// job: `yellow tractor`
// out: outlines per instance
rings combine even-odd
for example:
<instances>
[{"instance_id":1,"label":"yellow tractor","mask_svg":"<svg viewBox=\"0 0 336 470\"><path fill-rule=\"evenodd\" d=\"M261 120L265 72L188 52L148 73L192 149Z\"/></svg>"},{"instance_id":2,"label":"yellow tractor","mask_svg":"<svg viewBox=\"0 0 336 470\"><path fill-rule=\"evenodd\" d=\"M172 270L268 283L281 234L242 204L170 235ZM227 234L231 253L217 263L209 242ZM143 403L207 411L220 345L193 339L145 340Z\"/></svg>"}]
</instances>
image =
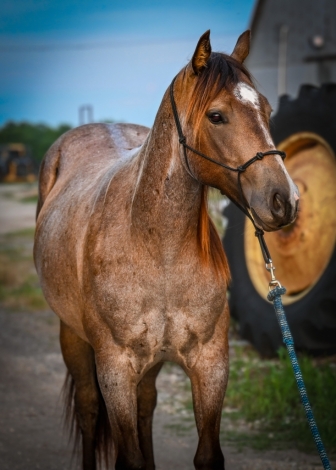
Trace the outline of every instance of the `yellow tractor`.
<instances>
[{"instance_id":1,"label":"yellow tractor","mask_svg":"<svg viewBox=\"0 0 336 470\"><path fill-rule=\"evenodd\" d=\"M31 158L29 149L23 143L10 143L6 144L0 145L0 181L7 182L32 182L36 180L36 176L34 170L34 166L32 158Z\"/></svg>"}]
</instances>

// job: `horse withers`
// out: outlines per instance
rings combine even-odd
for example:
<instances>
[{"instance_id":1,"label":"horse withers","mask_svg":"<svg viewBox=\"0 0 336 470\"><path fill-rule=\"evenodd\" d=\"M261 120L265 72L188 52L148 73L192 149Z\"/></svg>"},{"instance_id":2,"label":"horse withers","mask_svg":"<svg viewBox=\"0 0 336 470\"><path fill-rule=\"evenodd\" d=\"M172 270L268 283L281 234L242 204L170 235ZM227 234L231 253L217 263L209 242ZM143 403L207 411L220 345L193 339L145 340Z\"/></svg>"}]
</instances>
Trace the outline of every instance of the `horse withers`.
<instances>
[{"instance_id":1,"label":"horse withers","mask_svg":"<svg viewBox=\"0 0 336 470\"><path fill-rule=\"evenodd\" d=\"M225 167L240 167L257 153L275 150L268 128L270 107L265 97L257 92L243 62L249 51L250 35L248 31L240 36L232 54L212 53L208 31L200 38L191 61L178 74L173 85L164 95L152 129L130 124L90 124L71 130L58 139L46 154L41 167L34 256L43 291L50 306L61 320L60 342L68 374L67 385L68 412L74 404L73 416L82 440L83 469L91 470L104 461L107 467L119 469L155 469L152 442L152 422L156 399L155 379L164 361L172 361L181 366L191 380L194 410L199 440L194 462L195 469L224 469L224 460L219 441L221 413L228 376L228 337L229 315L226 297L229 270L220 240L207 211L207 186L215 187L249 212L260 229L275 230L292 222L296 216L298 195L279 155L270 155L241 171L239 185L236 172Z\"/></svg>"}]
</instances>

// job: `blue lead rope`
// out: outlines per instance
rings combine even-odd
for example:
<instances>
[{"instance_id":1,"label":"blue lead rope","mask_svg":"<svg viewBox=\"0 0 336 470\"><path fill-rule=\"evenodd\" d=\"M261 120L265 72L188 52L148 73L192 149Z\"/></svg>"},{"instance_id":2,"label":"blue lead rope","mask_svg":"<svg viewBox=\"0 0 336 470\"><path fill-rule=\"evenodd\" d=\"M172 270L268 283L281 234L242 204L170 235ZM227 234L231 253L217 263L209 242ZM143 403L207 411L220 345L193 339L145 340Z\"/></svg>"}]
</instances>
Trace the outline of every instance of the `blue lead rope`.
<instances>
[{"instance_id":1,"label":"blue lead rope","mask_svg":"<svg viewBox=\"0 0 336 470\"><path fill-rule=\"evenodd\" d=\"M281 295L285 294L286 290L284 287L277 286L270 291L267 297L269 301L273 302L274 307L278 322L280 326L283 338L283 342L285 343L287 350L295 376L301 399L309 425L312 434L318 451L324 468L326 470L331 470L331 466L318 430L310 403L308 399L307 393L298 361L295 352L293 338L290 331L282 304Z\"/></svg>"}]
</instances>

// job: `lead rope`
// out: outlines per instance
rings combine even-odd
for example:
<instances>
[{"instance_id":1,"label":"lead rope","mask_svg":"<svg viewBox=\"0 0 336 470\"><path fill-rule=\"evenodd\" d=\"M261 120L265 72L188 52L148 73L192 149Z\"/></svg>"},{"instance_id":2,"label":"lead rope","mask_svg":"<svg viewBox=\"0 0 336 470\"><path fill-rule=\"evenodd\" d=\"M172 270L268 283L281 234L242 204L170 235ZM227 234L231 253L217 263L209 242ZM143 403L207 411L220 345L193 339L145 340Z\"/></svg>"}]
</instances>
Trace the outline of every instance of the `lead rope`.
<instances>
[{"instance_id":1,"label":"lead rope","mask_svg":"<svg viewBox=\"0 0 336 470\"><path fill-rule=\"evenodd\" d=\"M259 152L244 164L235 168L213 159L199 151L189 146L186 142L179 119L177 109L174 98L174 87L175 77L170 86L170 98L175 122L179 138L179 142L183 147L183 151L186 164L189 174L196 179L193 175L189 165L186 151L187 149L209 161L214 163L224 168L238 173L238 186L242 202L233 201L251 221L255 229L255 234L258 239L263 257L265 262L266 268L271 273L271 280L269 284L270 291L267 297L273 304L282 335L292 366L302 402L308 422L311 431L324 468L324 470L332 470L322 441L317 426L309 400L294 348L294 342L290 331L282 304L281 295L285 294L286 290L275 277L274 272L275 268L272 261L267 245L264 238L264 232L256 226L252 216L248 210L242 203L246 202L242 189L240 176L250 165L268 155L280 155L283 160L286 156L284 152L273 150L264 153Z\"/></svg>"},{"instance_id":2,"label":"lead rope","mask_svg":"<svg viewBox=\"0 0 336 470\"><path fill-rule=\"evenodd\" d=\"M290 331L283 306L281 296L286 293L286 289L281 286L280 282L275 279L274 272L275 268L273 265L271 260L266 261L266 268L271 274L271 280L269 284L270 291L268 294L267 299L273 303L274 308L279 325L281 330L283 341L286 347L294 373L301 400L312 435L324 468L326 470L331 470L331 466L314 417L311 405L310 404L300 368L295 351L293 338Z\"/></svg>"}]
</instances>

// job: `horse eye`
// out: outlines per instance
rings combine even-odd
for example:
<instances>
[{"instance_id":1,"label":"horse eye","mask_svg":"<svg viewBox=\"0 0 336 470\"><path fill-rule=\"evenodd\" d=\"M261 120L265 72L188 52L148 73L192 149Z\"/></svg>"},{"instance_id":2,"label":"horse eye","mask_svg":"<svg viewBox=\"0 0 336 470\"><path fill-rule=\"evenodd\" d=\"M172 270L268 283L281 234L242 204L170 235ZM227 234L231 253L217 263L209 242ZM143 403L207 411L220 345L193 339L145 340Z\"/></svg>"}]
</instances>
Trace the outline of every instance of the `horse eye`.
<instances>
[{"instance_id":1,"label":"horse eye","mask_svg":"<svg viewBox=\"0 0 336 470\"><path fill-rule=\"evenodd\" d=\"M218 113L212 113L209 117L210 121L213 123L219 123L224 122L222 116Z\"/></svg>"}]
</instances>

